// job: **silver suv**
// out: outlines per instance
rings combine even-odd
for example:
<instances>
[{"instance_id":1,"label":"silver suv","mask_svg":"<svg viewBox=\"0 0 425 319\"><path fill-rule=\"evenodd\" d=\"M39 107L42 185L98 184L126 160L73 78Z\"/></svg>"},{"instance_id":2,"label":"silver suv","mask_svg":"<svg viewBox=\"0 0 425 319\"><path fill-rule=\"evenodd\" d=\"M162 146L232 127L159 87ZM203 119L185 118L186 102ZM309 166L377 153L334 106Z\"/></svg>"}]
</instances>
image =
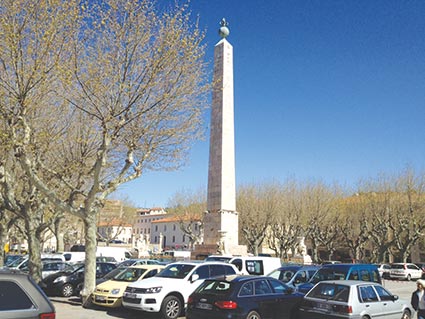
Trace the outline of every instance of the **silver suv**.
<instances>
[{"instance_id":1,"label":"silver suv","mask_svg":"<svg viewBox=\"0 0 425 319\"><path fill-rule=\"evenodd\" d=\"M0 269L0 319L55 319L56 317L55 308L43 292L29 275L13 269Z\"/></svg>"}]
</instances>

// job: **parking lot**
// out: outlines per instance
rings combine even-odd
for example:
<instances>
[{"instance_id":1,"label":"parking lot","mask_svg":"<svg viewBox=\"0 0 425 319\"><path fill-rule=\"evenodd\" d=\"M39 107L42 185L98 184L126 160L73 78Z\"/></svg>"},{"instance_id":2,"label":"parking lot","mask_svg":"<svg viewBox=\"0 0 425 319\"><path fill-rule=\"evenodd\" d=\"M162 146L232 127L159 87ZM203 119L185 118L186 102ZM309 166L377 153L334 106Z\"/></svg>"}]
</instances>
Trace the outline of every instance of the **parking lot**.
<instances>
[{"instance_id":1,"label":"parking lot","mask_svg":"<svg viewBox=\"0 0 425 319\"><path fill-rule=\"evenodd\" d=\"M122 318L135 319L141 318L141 313L123 308L115 309L110 309L97 307L93 307L88 309L82 307L80 299L76 297L69 298L55 297L50 297L55 306L57 315L57 319L91 319ZM411 294L416 288L415 280L410 282L404 281L384 280L383 284L389 291L403 299L410 301ZM159 318L159 315L143 313L143 318L150 319Z\"/></svg>"}]
</instances>

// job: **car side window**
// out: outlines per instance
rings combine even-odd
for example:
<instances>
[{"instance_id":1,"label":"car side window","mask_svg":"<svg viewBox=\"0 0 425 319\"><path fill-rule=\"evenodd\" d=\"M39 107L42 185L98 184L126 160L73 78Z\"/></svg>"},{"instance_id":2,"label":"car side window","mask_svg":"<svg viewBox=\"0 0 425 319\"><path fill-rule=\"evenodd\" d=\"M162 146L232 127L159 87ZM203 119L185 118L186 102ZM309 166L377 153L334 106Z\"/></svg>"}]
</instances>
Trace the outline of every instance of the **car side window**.
<instances>
[{"instance_id":1,"label":"car side window","mask_svg":"<svg viewBox=\"0 0 425 319\"><path fill-rule=\"evenodd\" d=\"M363 302L373 302L378 301L378 297L375 292L372 286L361 286L360 289L360 295Z\"/></svg>"},{"instance_id":2,"label":"car side window","mask_svg":"<svg viewBox=\"0 0 425 319\"><path fill-rule=\"evenodd\" d=\"M391 293L390 293L382 287L380 286L374 286L376 291L377 291L378 295L382 301L388 301L393 300Z\"/></svg>"},{"instance_id":3,"label":"car side window","mask_svg":"<svg viewBox=\"0 0 425 319\"><path fill-rule=\"evenodd\" d=\"M358 271L357 270L353 270L350 274L348 279L351 280L359 280L359 279Z\"/></svg>"},{"instance_id":4,"label":"car side window","mask_svg":"<svg viewBox=\"0 0 425 319\"><path fill-rule=\"evenodd\" d=\"M247 282L249 283L245 283L241 288L239 294L239 296L252 296L253 294L254 289L253 288L253 283L251 282Z\"/></svg>"},{"instance_id":5,"label":"car side window","mask_svg":"<svg viewBox=\"0 0 425 319\"><path fill-rule=\"evenodd\" d=\"M273 289L275 293L279 293L281 294L285 292L287 288L280 282L276 280L270 280L269 282Z\"/></svg>"},{"instance_id":6,"label":"car side window","mask_svg":"<svg viewBox=\"0 0 425 319\"><path fill-rule=\"evenodd\" d=\"M236 259L232 261L232 264L236 266L236 267L240 272L242 269L242 260L240 259Z\"/></svg>"},{"instance_id":7,"label":"car side window","mask_svg":"<svg viewBox=\"0 0 425 319\"><path fill-rule=\"evenodd\" d=\"M255 289L255 295L259 295L270 294L272 293L270 286L267 284L267 280L263 279L265 280L259 280L255 281L254 285Z\"/></svg>"},{"instance_id":8,"label":"car side window","mask_svg":"<svg viewBox=\"0 0 425 319\"><path fill-rule=\"evenodd\" d=\"M366 281L370 281L370 275L368 270L361 270L360 275L361 273L361 280Z\"/></svg>"},{"instance_id":9,"label":"car side window","mask_svg":"<svg viewBox=\"0 0 425 319\"><path fill-rule=\"evenodd\" d=\"M294 280L295 285L296 284L303 283L307 281L307 276L305 271L301 271L299 272L298 272Z\"/></svg>"},{"instance_id":10,"label":"car side window","mask_svg":"<svg viewBox=\"0 0 425 319\"><path fill-rule=\"evenodd\" d=\"M30 309L35 307L35 306L27 295L16 283L8 281L0 281L0 311L8 311L24 309Z\"/></svg>"},{"instance_id":11,"label":"car side window","mask_svg":"<svg viewBox=\"0 0 425 319\"><path fill-rule=\"evenodd\" d=\"M210 276L209 271L209 266L207 265L206 265L198 267L195 271L194 274L198 274L199 275L199 279L205 279L209 277Z\"/></svg>"}]
</instances>

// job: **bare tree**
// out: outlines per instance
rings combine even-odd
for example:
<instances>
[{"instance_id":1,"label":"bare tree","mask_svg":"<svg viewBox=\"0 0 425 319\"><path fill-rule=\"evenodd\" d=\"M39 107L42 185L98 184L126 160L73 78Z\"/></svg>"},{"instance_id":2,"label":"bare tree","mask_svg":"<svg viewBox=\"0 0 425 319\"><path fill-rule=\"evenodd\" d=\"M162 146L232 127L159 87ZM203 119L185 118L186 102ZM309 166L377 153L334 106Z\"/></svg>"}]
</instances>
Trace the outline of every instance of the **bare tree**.
<instances>
[{"instance_id":1,"label":"bare tree","mask_svg":"<svg viewBox=\"0 0 425 319\"><path fill-rule=\"evenodd\" d=\"M275 222L270 225L267 236L267 242L269 246L275 253L278 256L282 259L289 260L289 251L291 251L293 257L296 254L298 241L299 237L303 236L304 233L302 223L302 201L301 192L294 181L289 181L280 188L280 195L279 208L277 212Z\"/></svg>"},{"instance_id":2,"label":"bare tree","mask_svg":"<svg viewBox=\"0 0 425 319\"><path fill-rule=\"evenodd\" d=\"M200 189L200 190L194 192L187 190L185 190L175 193L169 201L169 205L168 212L178 219L179 226L182 231L189 240L189 249L193 249L195 245L201 243L203 236L203 226L202 215L206 210L206 196L205 191Z\"/></svg>"},{"instance_id":3,"label":"bare tree","mask_svg":"<svg viewBox=\"0 0 425 319\"><path fill-rule=\"evenodd\" d=\"M2 110L10 132L16 157L30 180L58 210L72 213L84 221L86 253L85 281L82 296L86 302L95 284L96 217L106 198L122 184L140 177L146 170L175 169L182 165L193 140L199 138L203 132L201 125L206 93L208 89L205 72L203 34L192 22L186 6L176 7L161 14L150 1L122 1L116 0L76 3L62 0L18 1L5 0L1 10L0 51L1 67L0 84L2 100ZM53 138L49 147L35 143L43 127L52 122L51 114L57 116L53 130L45 133Z\"/></svg>"},{"instance_id":4,"label":"bare tree","mask_svg":"<svg viewBox=\"0 0 425 319\"><path fill-rule=\"evenodd\" d=\"M261 247L266 237L270 225L275 224L274 219L278 212L280 198L279 193L279 186L271 183L257 186L247 185L239 187L237 197L237 206L240 213L239 218L241 232L242 230L243 237L248 246L248 251L257 256Z\"/></svg>"}]
</instances>

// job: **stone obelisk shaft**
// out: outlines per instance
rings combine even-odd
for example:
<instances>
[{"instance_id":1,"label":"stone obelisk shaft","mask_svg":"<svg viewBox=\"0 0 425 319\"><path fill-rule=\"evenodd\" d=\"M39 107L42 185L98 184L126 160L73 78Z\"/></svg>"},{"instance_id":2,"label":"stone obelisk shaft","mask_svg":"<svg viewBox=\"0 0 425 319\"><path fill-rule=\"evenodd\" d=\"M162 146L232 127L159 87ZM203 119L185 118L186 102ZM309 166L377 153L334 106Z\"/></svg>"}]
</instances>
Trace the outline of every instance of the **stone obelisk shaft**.
<instances>
[{"instance_id":1,"label":"stone obelisk shaft","mask_svg":"<svg viewBox=\"0 0 425 319\"><path fill-rule=\"evenodd\" d=\"M211 119L210 138L209 168L208 175L208 190L207 209L211 212L221 210L232 211L236 211L235 194L235 161L234 138L234 99L233 94L234 90L233 85L233 49L230 43L225 39L223 39L216 44L214 52L214 86L213 90Z\"/></svg>"},{"instance_id":2,"label":"stone obelisk shaft","mask_svg":"<svg viewBox=\"0 0 425 319\"><path fill-rule=\"evenodd\" d=\"M208 245L221 245L221 253L225 251L230 252L233 247L238 247L238 215L236 211L235 166L234 115L233 61L233 49L230 43L224 38L216 44L214 51L214 75L210 135L210 145L208 179L207 209L209 213L204 218L204 243Z\"/></svg>"}]
</instances>

